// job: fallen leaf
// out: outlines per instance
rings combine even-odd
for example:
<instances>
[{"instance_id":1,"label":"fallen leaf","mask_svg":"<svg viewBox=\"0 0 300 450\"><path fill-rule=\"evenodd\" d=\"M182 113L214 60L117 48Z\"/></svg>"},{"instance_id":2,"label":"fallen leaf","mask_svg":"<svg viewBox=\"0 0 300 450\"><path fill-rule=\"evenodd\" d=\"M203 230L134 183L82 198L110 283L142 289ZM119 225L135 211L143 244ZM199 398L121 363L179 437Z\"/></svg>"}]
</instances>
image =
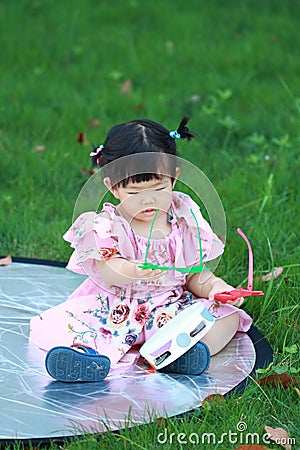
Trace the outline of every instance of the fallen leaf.
<instances>
[{"instance_id":1,"label":"fallen leaf","mask_svg":"<svg viewBox=\"0 0 300 450\"><path fill-rule=\"evenodd\" d=\"M265 429L268 434L268 438L275 442L276 444L280 445L286 449L287 450L291 450L290 440L289 435L285 429L281 428L273 428L269 426L265 426Z\"/></svg>"},{"instance_id":2,"label":"fallen leaf","mask_svg":"<svg viewBox=\"0 0 300 450\"><path fill-rule=\"evenodd\" d=\"M88 128L91 128L89 129L94 128L100 126L101 123L99 119L95 118L91 120L88 125Z\"/></svg>"},{"instance_id":3,"label":"fallen leaf","mask_svg":"<svg viewBox=\"0 0 300 450\"><path fill-rule=\"evenodd\" d=\"M132 80L130 79L126 79L123 83L121 87L121 93L125 95L129 95L132 91Z\"/></svg>"},{"instance_id":4,"label":"fallen leaf","mask_svg":"<svg viewBox=\"0 0 300 450\"><path fill-rule=\"evenodd\" d=\"M168 422L167 418L163 417L160 417L156 419L157 424L158 424L163 427L166 428L168 426Z\"/></svg>"},{"instance_id":5,"label":"fallen leaf","mask_svg":"<svg viewBox=\"0 0 300 450\"><path fill-rule=\"evenodd\" d=\"M286 389L290 386L293 386L300 383L300 380L296 377L290 375L289 373L285 372L286 373L276 374L271 374L258 380L258 384L260 385L264 385L276 387L279 385Z\"/></svg>"},{"instance_id":6,"label":"fallen leaf","mask_svg":"<svg viewBox=\"0 0 300 450\"><path fill-rule=\"evenodd\" d=\"M212 403L213 405L217 403L223 403L225 401L225 397L223 395L219 394L212 394L210 395L209 395L203 400L203 404L205 402Z\"/></svg>"},{"instance_id":7,"label":"fallen leaf","mask_svg":"<svg viewBox=\"0 0 300 450\"><path fill-rule=\"evenodd\" d=\"M84 145L88 145L88 143L87 138L85 133L81 132L79 132L77 136L77 142Z\"/></svg>"},{"instance_id":8,"label":"fallen leaf","mask_svg":"<svg viewBox=\"0 0 300 450\"><path fill-rule=\"evenodd\" d=\"M45 145L36 145L34 149L35 151L40 153L44 151L46 147Z\"/></svg>"},{"instance_id":9,"label":"fallen leaf","mask_svg":"<svg viewBox=\"0 0 300 450\"><path fill-rule=\"evenodd\" d=\"M8 257L0 258L0 266L6 266L11 264L12 263L12 259L11 255L6 256Z\"/></svg>"},{"instance_id":10,"label":"fallen leaf","mask_svg":"<svg viewBox=\"0 0 300 450\"><path fill-rule=\"evenodd\" d=\"M248 445L243 445L236 448L233 450L267 450L270 448L261 445L251 444L246 444Z\"/></svg>"},{"instance_id":11,"label":"fallen leaf","mask_svg":"<svg viewBox=\"0 0 300 450\"><path fill-rule=\"evenodd\" d=\"M284 270L283 267L277 267L279 268L274 268L272 271L267 274L262 276L262 280L266 282L267 281L271 281L269 280L274 279L278 277L282 274L283 270Z\"/></svg>"}]
</instances>

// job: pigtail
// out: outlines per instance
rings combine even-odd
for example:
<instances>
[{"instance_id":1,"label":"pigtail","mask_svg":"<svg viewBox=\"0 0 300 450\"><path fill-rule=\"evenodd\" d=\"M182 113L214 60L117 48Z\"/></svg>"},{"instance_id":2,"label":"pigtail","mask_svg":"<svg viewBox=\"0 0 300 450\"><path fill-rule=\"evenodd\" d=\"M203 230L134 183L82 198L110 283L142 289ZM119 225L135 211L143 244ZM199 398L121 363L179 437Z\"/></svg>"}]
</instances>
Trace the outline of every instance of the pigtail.
<instances>
[{"instance_id":1,"label":"pigtail","mask_svg":"<svg viewBox=\"0 0 300 450\"><path fill-rule=\"evenodd\" d=\"M180 136L181 139L186 139L189 141L196 136L195 135L195 134L190 131L188 127L186 127L187 121L188 123L189 118L188 116L184 116L180 123L179 128L178 126L177 132Z\"/></svg>"},{"instance_id":2,"label":"pigtail","mask_svg":"<svg viewBox=\"0 0 300 450\"><path fill-rule=\"evenodd\" d=\"M103 152L104 147L105 146L101 145L98 147L96 147L92 142L92 146L93 150L90 154L91 160L93 166L96 166L100 164L100 160Z\"/></svg>"}]
</instances>

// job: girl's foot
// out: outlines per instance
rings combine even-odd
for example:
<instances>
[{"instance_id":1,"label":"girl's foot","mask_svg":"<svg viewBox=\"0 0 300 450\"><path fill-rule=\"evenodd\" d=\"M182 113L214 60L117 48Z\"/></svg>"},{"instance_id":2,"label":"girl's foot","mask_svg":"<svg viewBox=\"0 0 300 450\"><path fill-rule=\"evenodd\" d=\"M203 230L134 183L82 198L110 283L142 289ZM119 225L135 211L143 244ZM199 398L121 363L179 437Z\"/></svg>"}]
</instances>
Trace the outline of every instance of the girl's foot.
<instances>
[{"instance_id":1,"label":"girl's foot","mask_svg":"<svg viewBox=\"0 0 300 450\"><path fill-rule=\"evenodd\" d=\"M200 341L196 344L184 354L172 363L164 367L161 371L166 372L177 373L189 375L199 375L205 371L209 367L210 359L210 352L208 346Z\"/></svg>"},{"instance_id":2,"label":"girl's foot","mask_svg":"<svg viewBox=\"0 0 300 450\"><path fill-rule=\"evenodd\" d=\"M107 357L98 353L92 348L79 345L75 345L74 347L65 347L61 346L52 348L46 355L45 363L46 369L50 376L57 380L65 382L91 382L102 381L107 375L110 369L110 359Z\"/></svg>"}]
</instances>

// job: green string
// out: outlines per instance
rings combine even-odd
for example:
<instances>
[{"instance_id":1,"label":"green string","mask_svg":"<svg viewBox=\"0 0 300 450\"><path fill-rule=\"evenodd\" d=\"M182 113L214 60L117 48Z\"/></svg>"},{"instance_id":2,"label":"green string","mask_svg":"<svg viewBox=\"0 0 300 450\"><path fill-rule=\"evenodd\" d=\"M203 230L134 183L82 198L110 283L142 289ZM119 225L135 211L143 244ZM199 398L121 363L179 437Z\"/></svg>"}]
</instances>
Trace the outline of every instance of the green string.
<instances>
[{"instance_id":1,"label":"green string","mask_svg":"<svg viewBox=\"0 0 300 450\"><path fill-rule=\"evenodd\" d=\"M152 221L148 238L146 249L145 257L144 261L144 265L147 264L148 254L150 243L151 238L153 229L154 223L158 214L160 210L158 209L155 213L154 217L153 217Z\"/></svg>"},{"instance_id":2,"label":"green string","mask_svg":"<svg viewBox=\"0 0 300 450\"><path fill-rule=\"evenodd\" d=\"M149 263L147 261L150 244L154 223L158 214L160 210L158 209L153 217L151 225L147 242L145 256L144 260L144 264L137 267L145 269L151 269L156 270L154 269L165 270L174 270L178 271L182 273L198 273L206 270L210 270L210 268L204 268L202 260L202 245L199 225L196 217L192 209L190 207L190 211L192 214L196 223L198 233L198 237L200 257L200 263L198 266L194 266L189 268L183 267L184 268L178 267L179 268L173 267L163 266L155 264Z\"/></svg>"}]
</instances>

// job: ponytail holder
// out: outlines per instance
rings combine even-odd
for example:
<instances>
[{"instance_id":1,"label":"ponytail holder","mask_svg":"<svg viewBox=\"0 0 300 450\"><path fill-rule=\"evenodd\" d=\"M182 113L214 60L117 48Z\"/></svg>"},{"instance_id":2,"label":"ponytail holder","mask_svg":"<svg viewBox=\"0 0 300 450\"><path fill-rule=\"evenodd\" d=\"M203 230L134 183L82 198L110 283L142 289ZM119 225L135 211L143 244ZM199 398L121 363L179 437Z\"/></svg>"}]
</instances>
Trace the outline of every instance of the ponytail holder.
<instances>
[{"instance_id":1,"label":"ponytail holder","mask_svg":"<svg viewBox=\"0 0 300 450\"><path fill-rule=\"evenodd\" d=\"M92 149L95 150L89 154L91 155L89 156L98 156L97 161L96 159L97 164L100 164L100 156L99 156L102 151L103 151L104 147L105 146L101 145L97 148Z\"/></svg>"},{"instance_id":2,"label":"ponytail holder","mask_svg":"<svg viewBox=\"0 0 300 450\"><path fill-rule=\"evenodd\" d=\"M170 131L169 134L171 138L176 139L180 139L181 137L181 135L176 131L178 130L173 130L175 131Z\"/></svg>"}]
</instances>

